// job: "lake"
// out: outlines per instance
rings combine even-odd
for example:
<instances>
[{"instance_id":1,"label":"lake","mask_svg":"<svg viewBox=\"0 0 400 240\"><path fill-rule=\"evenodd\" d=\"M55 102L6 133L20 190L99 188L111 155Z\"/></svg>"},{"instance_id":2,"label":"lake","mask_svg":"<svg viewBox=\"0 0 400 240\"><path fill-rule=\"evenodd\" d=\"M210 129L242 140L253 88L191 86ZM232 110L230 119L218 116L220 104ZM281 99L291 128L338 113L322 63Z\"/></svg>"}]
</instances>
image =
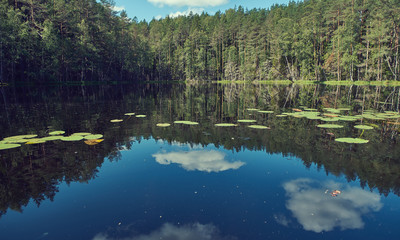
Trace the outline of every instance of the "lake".
<instances>
[{"instance_id":1,"label":"lake","mask_svg":"<svg viewBox=\"0 0 400 240\"><path fill-rule=\"evenodd\" d=\"M400 202L399 87L235 84L171 84L151 83L153 84L72 86L62 85L34 87L30 86L13 86L1 87L0 109L0 216L0 239L124 239L141 240L164 239L218 240L223 239L399 239Z\"/></svg>"}]
</instances>

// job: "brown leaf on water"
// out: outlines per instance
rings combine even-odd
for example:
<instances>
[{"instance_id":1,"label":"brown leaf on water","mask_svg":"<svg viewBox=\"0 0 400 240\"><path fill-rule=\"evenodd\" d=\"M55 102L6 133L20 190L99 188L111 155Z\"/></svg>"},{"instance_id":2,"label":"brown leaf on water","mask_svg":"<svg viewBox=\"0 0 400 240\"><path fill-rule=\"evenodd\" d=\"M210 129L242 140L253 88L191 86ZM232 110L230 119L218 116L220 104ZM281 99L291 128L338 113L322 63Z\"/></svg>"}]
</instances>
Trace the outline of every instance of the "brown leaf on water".
<instances>
[{"instance_id":1,"label":"brown leaf on water","mask_svg":"<svg viewBox=\"0 0 400 240\"><path fill-rule=\"evenodd\" d=\"M83 141L88 145L95 145L105 140L103 139L92 139L90 140Z\"/></svg>"},{"instance_id":2,"label":"brown leaf on water","mask_svg":"<svg viewBox=\"0 0 400 240\"><path fill-rule=\"evenodd\" d=\"M291 109L296 112L302 112L303 110L295 108Z\"/></svg>"}]
</instances>

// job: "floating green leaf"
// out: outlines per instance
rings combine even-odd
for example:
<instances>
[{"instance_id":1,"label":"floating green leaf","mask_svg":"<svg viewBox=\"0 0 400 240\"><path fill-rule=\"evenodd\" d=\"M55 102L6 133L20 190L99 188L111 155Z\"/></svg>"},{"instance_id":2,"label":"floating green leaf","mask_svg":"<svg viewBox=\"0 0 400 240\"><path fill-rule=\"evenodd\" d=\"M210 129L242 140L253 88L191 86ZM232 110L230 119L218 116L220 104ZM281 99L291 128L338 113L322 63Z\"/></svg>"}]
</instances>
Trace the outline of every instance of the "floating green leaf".
<instances>
[{"instance_id":1,"label":"floating green leaf","mask_svg":"<svg viewBox=\"0 0 400 240\"><path fill-rule=\"evenodd\" d=\"M394 111L385 111L385 113L395 115L399 115L399 113Z\"/></svg>"},{"instance_id":2,"label":"floating green leaf","mask_svg":"<svg viewBox=\"0 0 400 240\"><path fill-rule=\"evenodd\" d=\"M317 127L322 128L335 129L342 128L345 126L334 124L319 124L321 125L317 125Z\"/></svg>"},{"instance_id":3,"label":"floating green leaf","mask_svg":"<svg viewBox=\"0 0 400 240\"><path fill-rule=\"evenodd\" d=\"M12 144L25 143L30 140L28 139L5 139L0 142L10 144Z\"/></svg>"},{"instance_id":4,"label":"floating green leaf","mask_svg":"<svg viewBox=\"0 0 400 240\"><path fill-rule=\"evenodd\" d=\"M145 118L147 116L145 115L136 115L137 118Z\"/></svg>"},{"instance_id":5,"label":"floating green leaf","mask_svg":"<svg viewBox=\"0 0 400 240\"><path fill-rule=\"evenodd\" d=\"M247 127L251 128L258 129L272 129L270 127L259 125L250 125Z\"/></svg>"},{"instance_id":6,"label":"floating green leaf","mask_svg":"<svg viewBox=\"0 0 400 240\"><path fill-rule=\"evenodd\" d=\"M261 110L257 112L262 113L266 113L267 114L274 113L274 111L265 111Z\"/></svg>"},{"instance_id":7,"label":"floating green leaf","mask_svg":"<svg viewBox=\"0 0 400 240\"><path fill-rule=\"evenodd\" d=\"M99 139L103 137L103 135L101 134L90 134L92 135L88 135L84 136L84 139L91 140L95 139Z\"/></svg>"},{"instance_id":8,"label":"floating green leaf","mask_svg":"<svg viewBox=\"0 0 400 240\"><path fill-rule=\"evenodd\" d=\"M63 136L51 136L47 137L43 137L42 140L47 141L61 140L61 138L65 137Z\"/></svg>"},{"instance_id":9,"label":"floating green leaf","mask_svg":"<svg viewBox=\"0 0 400 240\"><path fill-rule=\"evenodd\" d=\"M343 117L339 117L338 120L343 121L353 122L359 120L357 118L349 117L345 117L347 116Z\"/></svg>"},{"instance_id":10,"label":"floating green leaf","mask_svg":"<svg viewBox=\"0 0 400 240\"><path fill-rule=\"evenodd\" d=\"M351 143L360 144L367 143L370 141L368 140L357 138L336 138L335 141L345 143Z\"/></svg>"},{"instance_id":11,"label":"floating green leaf","mask_svg":"<svg viewBox=\"0 0 400 240\"><path fill-rule=\"evenodd\" d=\"M14 144L0 143L0 150L10 149L19 147L22 145L18 144Z\"/></svg>"},{"instance_id":12,"label":"floating green leaf","mask_svg":"<svg viewBox=\"0 0 400 240\"><path fill-rule=\"evenodd\" d=\"M251 111L259 111L261 109L253 108L249 108L246 110Z\"/></svg>"},{"instance_id":13,"label":"floating green leaf","mask_svg":"<svg viewBox=\"0 0 400 240\"><path fill-rule=\"evenodd\" d=\"M31 139L27 142L25 143L29 145L32 144L37 144L44 143L47 141L42 139L42 138L35 138Z\"/></svg>"},{"instance_id":14,"label":"floating green leaf","mask_svg":"<svg viewBox=\"0 0 400 240\"><path fill-rule=\"evenodd\" d=\"M256 120L246 119L242 119L238 120L238 122L243 123L252 123L256 122Z\"/></svg>"},{"instance_id":15,"label":"floating green leaf","mask_svg":"<svg viewBox=\"0 0 400 240\"><path fill-rule=\"evenodd\" d=\"M332 108L325 108L324 110L331 113L340 113L340 110Z\"/></svg>"},{"instance_id":16,"label":"floating green leaf","mask_svg":"<svg viewBox=\"0 0 400 240\"><path fill-rule=\"evenodd\" d=\"M118 123L124 121L121 119L112 119L114 120L110 120L110 122L114 123Z\"/></svg>"},{"instance_id":17,"label":"floating green leaf","mask_svg":"<svg viewBox=\"0 0 400 240\"><path fill-rule=\"evenodd\" d=\"M230 127L237 126L237 124L229 123L218 123L220 124L215 124L215 126L220 127Z\"/></svg>"},{"instance_id":18,"label":"floating green leaf","mask_svg":"<svg viewBox=\"0 0 400 240\"><path fill-rule=\"evenodd\" d=\"M82 136L77 136L79 135L72 136L72 135L70 136L61 138L62 141L79 141L83 139L85 138Z\"/></svg>"},{"instance_id":19,"label":"floating green leaf","mask_svg":"<svg viewBox=\"0 0 400 240\"><path fill-rule=\"evenodd\" d=\"M371 126L363 125L355 125L354 127L358 129L367 130L375 129Z\"/></svg>"},{"instance_id":20,"label":"floating green leaf","mask_svg":"<svg viewBox=\"0 0 400 240\"><path fill-rule=\"evenodd\" d=\"M319 116L306 116L307 119L314 120L320 120L323 118Z\"/></svg>"},{"instance_id":21,"label":"floating green leaf","mask_svg":"<svg viewBox=\"0 0 400 240\"><path fill-rule=\"evenodd\" d=\"M179 124L192 125L198 125L199 123L198 122L188 121L174 121L175 124Z\"/></svg>"},{"instance_id":22,"label":"floating green leaf","mask_svg":"<svg viewBox=\"0 0 400 240\"><path fill-rule=\"evenodd\" d=\"M329 122L334 122L339 121L339 118L335 117L331 118L321 118L322 121Z\"/></svg>"},{"instance_id":23,"label":"floating green leaf","mask_svg":"<svg viewBox=\"0 0 400 240\"><path fill-rule=\"evenodd\" d=\"M378 117L374 115L370 114L363 114L362 117L369 120L385 120L384 118Z\"/></svg>"},{"instance_id":24,"label":"floating green leaf","mask_svg":"<svg viewBox=\"0 0 400 240\"><path fill-rule=\"evenodd\" d=\"M74 133L70 136L84 136L91 135L91 133L87 132L77 132L79 133Z\"/></svg>"},{"instance_id":25,"label":"floating green leaf","mask_svg":"<svg viewBox=\"0 0 400 240\"><path fill-rule=\"evenodd\" d=\"M276 117L283 118L283 117L287 117L287 115L281 114L280 115L276 115Z\"/></svg>"},{"instance_id":26,"label":"floating green leaf","mask_svg":"<svg viewBox=\"0 0 400 240\"><path fill-rule=\"evenodd\" d=\"M128 116L132 116L136 114L134 113L125 113L124 115Z\"/></svg>"},{"instance_id":27,"label":"floating green leaf","mask_svg":"<svg viewBox=\"0 0 400 240\"><path fill-rule=\"evenodd\" d=\"M48 133L50 134L48 135L61 135L65 133L65 131L53 131Z\"/></svg>"},{"instance_id":28,"label":"floating green leaf","mask_svg":"<svg viewBox=\"0 0 400 240\"><path fill-rule=\"evenodd\" d=\"M6 140L13 140L24 139L28 139L33 138L39 136L35 134L30 134L32 135L18 135L5 138L3 139Z\"/></svg>"},{"instance_id":29,"label":"floating green leaf","mask_svg":"<svg viewBox=\"0 0 400 240\"><path fill-rule=\"evenodd\" d=\"M168 123L159 123L157 124L156 125L156 126L161 127L168 127L172 124Z\"/></svg>"}]
</instances>

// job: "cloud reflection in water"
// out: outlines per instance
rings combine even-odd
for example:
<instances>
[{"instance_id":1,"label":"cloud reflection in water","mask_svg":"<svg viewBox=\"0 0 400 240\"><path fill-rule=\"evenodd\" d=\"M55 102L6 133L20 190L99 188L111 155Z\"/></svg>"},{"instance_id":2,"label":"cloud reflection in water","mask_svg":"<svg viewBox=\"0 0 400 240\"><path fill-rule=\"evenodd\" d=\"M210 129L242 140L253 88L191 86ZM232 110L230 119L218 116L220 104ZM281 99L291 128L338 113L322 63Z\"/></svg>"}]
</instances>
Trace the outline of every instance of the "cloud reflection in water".
<instances>
[{"instance_id":1,"label":"cloud reflection in water","mask_svg":"<svg viewBox=\"0 0 400 240\"><path fill-rule=\"evenodd\" d=\"M330 231L338 226L341 230L350 229L360 229L365 226L361 216L373 211L379 211L383 205L380 201L380 197L378 194L366 191L360 188L345 186L340 187L339 183L332 182L319 183L310 179L302 178L287 182L283 186L289 199L286 204L287 209L291 211L295 217L305 230L317 232ZM340 189L342 193L336 197L332 197L329 193L325 193L326 189L332 190L336 189Z\"/></svg>"},{"instance_id":2,"label":"cloud reflection in water","mask_svg":"<svg viewBox=\"0 0 400 240\"><path fill-rule=\"evenodd\" d=\"M127 238L111 237L104 233L100 233L95 236L92 240L112 240L116 239L123 240L161 240L159 239L168 240L233 240L236 238L228 237L222 237L220 234L218 228L211 224L204 224L196 223L188 225L178 226L168 223L166 223L158 229L150 233L136 236L126 237Z\"/></svg>"},{"instance_id":3,"label":"cloud reflection in water","mask_svg":"<svg viewBox=\"0 0 400 240\"><path fill-rule=\"evenodd\" d=\"M225 160L225 154L221 152L210 150L212 151L201 151L179 152L161 153L153 154L157 162L164 165L168 165L172 163L180 164L184 169L191 171L195 170L209 172L217 172L224 171L232 169L238 169L246 163L240 161L232 162Z\"/></svg>"}]
</instances>

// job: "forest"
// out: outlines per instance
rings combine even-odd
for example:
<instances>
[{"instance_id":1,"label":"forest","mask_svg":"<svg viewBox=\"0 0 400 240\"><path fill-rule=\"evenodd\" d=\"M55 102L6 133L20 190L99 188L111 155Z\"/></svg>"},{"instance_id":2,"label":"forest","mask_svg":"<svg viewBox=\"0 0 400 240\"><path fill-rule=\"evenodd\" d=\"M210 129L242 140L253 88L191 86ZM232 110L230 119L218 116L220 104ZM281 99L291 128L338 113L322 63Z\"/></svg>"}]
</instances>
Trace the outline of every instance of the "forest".
<instances>
[{"instance_id":1,"label":"forest","mask_svg":"<svg viewBox=\"0 0 400 240\"><path fill-rule=\"evenodd\" d=\"M80 81L107 81L126 82L188 80L223 80L227 81L244 80L305 80L324 81L328 80L345 81L398 81L400 77L399 35L400 31L400 0L305 0L282 5L275 4L268 9L245 9L241 6L211 15L206 13L156 19L147 22L128 17L127 12L113 11L114 1L108 0L0 0L0 84L20 82L36 83Z\"/></svg>"}]
</instances>

